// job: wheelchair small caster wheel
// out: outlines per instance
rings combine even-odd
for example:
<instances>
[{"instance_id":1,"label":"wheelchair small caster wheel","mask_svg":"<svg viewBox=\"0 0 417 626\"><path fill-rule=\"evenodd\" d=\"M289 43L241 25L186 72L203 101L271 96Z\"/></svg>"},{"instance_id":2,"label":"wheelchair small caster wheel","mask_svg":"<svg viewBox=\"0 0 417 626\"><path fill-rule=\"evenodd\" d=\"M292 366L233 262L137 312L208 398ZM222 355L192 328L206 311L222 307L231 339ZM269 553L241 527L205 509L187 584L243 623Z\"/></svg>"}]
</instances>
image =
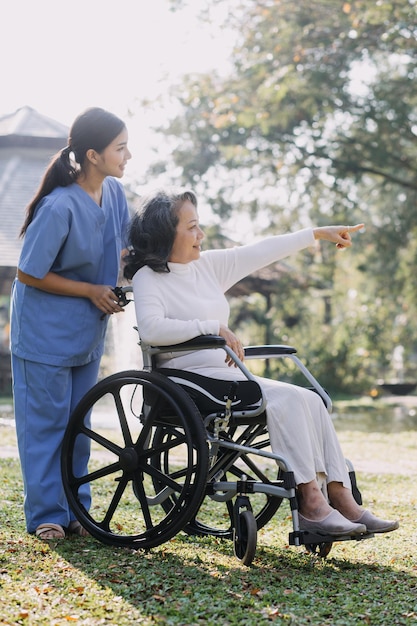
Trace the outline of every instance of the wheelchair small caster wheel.
<instances>
[{"instance_id":1,"label":"wheelchair small caster wheel","mask_svg":"<svg viewBox=\"0 0 417 626\"><path fill-rule=\"evenodd\" d=\"M333 543L329 542L322 542L324 543L314 544L305 544L305 547L307 551L313 554L315 554L321 558L326 558L330 552L333 545Z\"/></svg>"},{"instance_id":2,"label":"wheelchair small caster wheel","mask_svg":"<svg viewBox=\"0 0 417 626\"><path fill-rule=\"evenodd\" d=\"M234 528L233 538L235 556L245 565L249 566L252 562L255 556L257 544L257 525L255 517L252 511L248 510L245 510L239 513L238 520L239 529Z\"/></svg>"}]
</instances>

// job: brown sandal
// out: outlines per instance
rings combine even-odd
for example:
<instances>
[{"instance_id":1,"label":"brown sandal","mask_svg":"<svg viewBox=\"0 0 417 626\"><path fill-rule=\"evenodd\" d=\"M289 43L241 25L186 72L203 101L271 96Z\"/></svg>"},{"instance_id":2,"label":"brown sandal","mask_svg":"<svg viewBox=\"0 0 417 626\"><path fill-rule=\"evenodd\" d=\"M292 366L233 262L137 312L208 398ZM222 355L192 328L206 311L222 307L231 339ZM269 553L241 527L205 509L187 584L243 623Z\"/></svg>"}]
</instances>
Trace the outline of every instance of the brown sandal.
<instances>
[{"instance_id":1,"label":"brown sandal","mask_svg":"<svg viewBox=\"0 0 417 626\"><path fill-rule=\"evenodd\" d=\"M69 533L77 535L81 537L85 537L89 536L89 534L87 530L81 525L79 521L75 520L71 522L68 528Z\"/></svg>"},{"instance_id":2,"label":"brown sandal","mask_svg":"<svg viewBox=\"0 0 417 626\"><path fill-rule=\"evenodd\" d=\"M36 537L44 541L55 540L60 539L64 539L66 535L64 529L61 525L53 523L45 523L39 525L35 531Z\"/></svg>"}]
</instances>

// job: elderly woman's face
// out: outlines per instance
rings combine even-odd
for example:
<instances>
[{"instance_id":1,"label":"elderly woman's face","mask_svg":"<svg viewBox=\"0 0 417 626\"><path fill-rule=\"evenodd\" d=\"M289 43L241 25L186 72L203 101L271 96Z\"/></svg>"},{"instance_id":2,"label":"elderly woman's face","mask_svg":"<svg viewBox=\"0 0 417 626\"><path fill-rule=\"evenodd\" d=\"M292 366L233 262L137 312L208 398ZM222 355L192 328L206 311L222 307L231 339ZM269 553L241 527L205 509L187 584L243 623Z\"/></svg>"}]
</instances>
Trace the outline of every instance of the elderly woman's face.
<instances>
[{"instance_id":1,"label":"elderly woman's face","mask_svg":"<svg viewBox=\"0 0 417 626\"><path fill-rule=\"evenodd\" d=\"M176 230L176 234L169 261L176 263L187 263L196 260L200 257L201 243L204 237L204 233L199 226L199 221L196 208L189 200L185 200L178 212L178 222Z\"/></svg>"}]
</instances>

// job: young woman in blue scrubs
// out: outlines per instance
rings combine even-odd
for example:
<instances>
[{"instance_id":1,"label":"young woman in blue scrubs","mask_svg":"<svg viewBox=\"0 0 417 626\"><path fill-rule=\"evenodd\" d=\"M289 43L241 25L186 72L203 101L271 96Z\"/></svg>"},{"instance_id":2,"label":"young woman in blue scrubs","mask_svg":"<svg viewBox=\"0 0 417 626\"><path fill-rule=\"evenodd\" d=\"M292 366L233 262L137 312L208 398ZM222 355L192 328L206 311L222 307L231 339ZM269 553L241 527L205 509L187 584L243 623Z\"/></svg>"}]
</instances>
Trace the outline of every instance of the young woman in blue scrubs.
<instances>
[{"instance_id":1,"label":"young woman in blue scrubs","mask_svg":"<svg viewBox=\"0 0 417 626\"><path fill-rule=\"evenodd\" d=\"M27 531L43 539L64 538L67 532L85 535L84 531L70 510L62 486L60 464L61 444L70 413L81 398L97 380L108 316L124 310L118 305L112 289L117 284L122 250L125 245L129 214L125 194L120 179L131 156L127 145L128 135L124 122L111 113L99 108L91 108L79 115L72 125L67 146L54 157L45 173L39 189L27 208L26 217L21 233L24 239L12 292L11 323L11 344L15 419L24 488L24 508ZM88 461L89 449L81 446L75 458L82 474ZM90 497L86 489L83 504L89 509Z\"/></svg>"}]
</instances>

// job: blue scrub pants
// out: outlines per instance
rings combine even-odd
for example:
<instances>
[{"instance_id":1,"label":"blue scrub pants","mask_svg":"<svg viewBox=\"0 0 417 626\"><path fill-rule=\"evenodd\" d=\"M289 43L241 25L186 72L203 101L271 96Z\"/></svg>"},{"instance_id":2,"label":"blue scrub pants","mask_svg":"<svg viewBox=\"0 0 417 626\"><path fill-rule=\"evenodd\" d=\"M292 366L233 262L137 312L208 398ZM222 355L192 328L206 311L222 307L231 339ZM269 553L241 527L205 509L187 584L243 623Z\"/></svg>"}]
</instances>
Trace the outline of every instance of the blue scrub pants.
<instances>
[{"instance_id":1,"label":"blue scrub pants","mask_svg":"<svg viewBox=\"0 0 417 626\"><path fill-rule=\"evenodd\" d=\"M62 484L60 457L63 437L71 412L82 397L97 381L100 360L96 360L83 366L71 367L53 366L25 360L12 355L14 406L16 428L19 452L24 488L24 509L27 531L32 534L40 524L53 522L66 528L75 518L69 507ZM88 439L78 436L76 452L74 456L74 473L79 476L86 471L90 451ZM80 500L88 511L91 501L88 486L81 494Z\"/></svg>"}]
</instances>

